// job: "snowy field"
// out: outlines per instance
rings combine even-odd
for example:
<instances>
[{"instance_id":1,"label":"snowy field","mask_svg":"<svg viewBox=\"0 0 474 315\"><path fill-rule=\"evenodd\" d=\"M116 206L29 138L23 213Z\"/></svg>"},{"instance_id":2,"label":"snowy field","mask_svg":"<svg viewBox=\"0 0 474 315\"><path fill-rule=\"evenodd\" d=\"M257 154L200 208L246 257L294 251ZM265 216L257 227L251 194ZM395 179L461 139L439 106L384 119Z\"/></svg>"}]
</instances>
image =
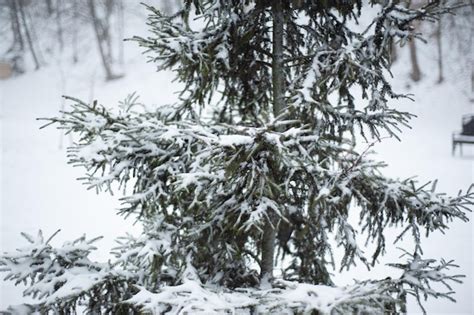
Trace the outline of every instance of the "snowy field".
<instances>
[{"instance_id":1,"label":"snowy field","mask_svg":"<svg viewBox=\"0 0 474 315\"><path fill-rule=\"evenodd\" d=\"M66 94L88 101L95 100L112 107L134 90L140 95L141 101L147 104L170 103L175 97L173 93L176 89L170 81L170 73L155 73L153 65L148 64L133 43L127 43L126 76L122 79L105 84L98 58L93 56L74 66L59 61L38 71L0 82L1 182L0 196L1 202L0 231L1 251L10 251L24 244L20 232L35 234L41 228L47 237L60 228L60 232L53 242L59 243L78 237L84 233L90 236L103 235L104 239L99 244L101 248L94 258L103 261L109 259L108 250L114 246L114 238L125 233L138 231L138 226L115 215L115 210L119 205L118 196L96 195L95 191L88 191L76 178L83 175L83 171L67 164L65 149L73 140L52 127L39 131L42 123L35 118L55 116L64 105L60 96ZM466 189L474 180L474 148L464 147L464 156L451 156L451 136L453 131L460 129L462 114L473 113L473 104L469 100L467 75L455 74L459 68L448 68L448 81L440 86L435 83L436 71L431 49L425 46L420 55L425 76L420 83L407 87L408 64L406 56L402 55L394 70L397 79L394 83L396 90L414 94L415 102L403 101L396 105L419 116L412 121L413 129L404 131L401 143L391 138L374 146L378 159L388 162L387 175L404 178L416 175L422 181L438 179L439 190L454 195L460 189ZM466 223L455 222L446 235L435 234L425 241L425 257L454 259L461 267L460 272L467 275L463 284L455 286L457 304L442 300L426 303L428 314L473 314L473 222ZM351 283L352 279L381 278L398 275L382 264L369 273L361 267L336 276L337 284ZM10 283L1 282L0 293L0 311L11 304L17 304L25 301L21 294L21 288L15 287ZM394 244L384 262L397 260L398 254ZM419 312L415 302L410 300L409 313Z\"/></svg>"}]
</instances>

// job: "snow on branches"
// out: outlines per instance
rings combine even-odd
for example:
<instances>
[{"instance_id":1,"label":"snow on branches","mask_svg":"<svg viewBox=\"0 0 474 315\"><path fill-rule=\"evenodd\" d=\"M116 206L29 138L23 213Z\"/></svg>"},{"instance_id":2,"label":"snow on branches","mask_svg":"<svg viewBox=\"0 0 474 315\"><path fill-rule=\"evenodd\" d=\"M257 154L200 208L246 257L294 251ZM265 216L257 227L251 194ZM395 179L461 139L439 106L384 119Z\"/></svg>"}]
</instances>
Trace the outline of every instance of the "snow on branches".
<instances>
[{"instance_id":1,"label":"snow on branches","mask_svg":"<svg viewBox=\"0 0 474 315\"><path fill-rule=\"evenodd\" d=\"M388 99L408 96L394 93L388 80L391 41L419 36L411 33L409 23L415 19L432 19L445 10L435 2L415 11L391 1L370 1L379 12L361 32L348 25L350 19L356 20L364 6L361 1L259 1L189 0L174 16L167 16L149 6L151 37L133 39L147 49L161 69L172 69L184 86L178 104L142 110L135 96L128 97L117 110L110 110L94 101L91 105L70 97L71 107L59 117L44 120L76 135L75 144L68 149L69 163L86 168L84 182L88 187L111 192L118 187L123 193L121 214L133 217L143 225L143 234L137 237L128 235L119 239L114 261L106 265L91 262L86 257L93 248L84 238L58 250L42 240L32 240L33 248L1 256L0 261L9 279L32 280L26 294L34 294L40 299L35 309L72 311L81 302L91 312L144 311L175 314L196 313L289 314L318 312L322 314L405 312L405 299L408 294L450 298L449 282L459 279L444 272L454 264L444 261L435 266L432 260L422 258L421 232L445 231L452 220L467 221L466 213L474 202L473 189L452 198L438 193L435 184L420 185L415 179L388 179L381 171L386 164L372 160L369 151L357 152L356 140L379 141L385 136L399 137L400 128L407 125L411 115L389 107ZM344 288L334 287L329 268L348 269L359 262L372 267L386 250L384 230L388 227L399 228L399 238L413 236L413 254L406 264L392 264L403 271L401 278L359 282ZM433 281L447 284L448 292L437 291L429 287ZM335 245L343 249L343 255L336 261L333 251ZM362 100L356 103L355 86L362 89ZM357 223L351 222L349 215L355 212L361 220ZM375 242L373 251L366 254L368 242Z\"/></svg>"},{"instance_id":2,"label":"snow on branches","mask_svg":"<svg viewBox=\"0 0 474 315\"><path fill-rule=\"evenodd\" d=\"M130 194L125 194L122 212L128 215L135 214L144 224L146 233L137 239L130 236L120 239L116 252L116 265L130 272L140 286L140 293L129 302L141 302L148 308L154 300L159 306L174 289L202 295L203 286L192 290L182 283L189 264L198 266L196 281L223 285L228 288L254 287L259 281L255 267L260 264L258 243L262 228L271 211L278 219L276 224L280 229L277 246L292 258L289 264L280 256L285 278L310 282L330 284L327 267L320 263L320 270L311 271L314 262L332 262L334 241L346 251L339 266L348 268L359 260L368 265L373 264L385 250L384 228L388 225L405 227L400 237L407 231L412 230L417 252L421 253L420 228L429 231L445 229L447 221L457 218L467 220L464 212L473 200L471 191L453 198L435 193L435 185L418 187L414 180L399 181L386 178L378 171L383 165L356 153L347 141L342 142L327 134L321 134L295 121L278 120L260 128L220 124L211 126L201 121L184 120L176 121L168 119L173 111L166 109L141 113L130 111L112 112L97 104L89 105L74 99L71 111L51 120L65 129L76 131L80 138L76 145L69 149L70 162L85 167L90 173L84 179L87 185L99 189L112 189L114 182L124 186L128 182L134 183ZM378 242L370 264L357 237L362 235ZM357 204L360 212L360 228L349 223L349 210ZM176 303L177 309L195 304L178 299ZM393 287L379 296L383 300L390 300ZM263 293L250 290L249 300L254 300ZM285 238L284 227L290 224L293 230ZM159 290L156 300L147 298L155 290Z\"/></svg>"},{"instance_id":3,"label":"snow on branches","mask_svg":"<svg viewBox=\"0 0 474 315\"><path fill-rule=\"evenodd\" d=\"M43 312L74 311L80 305L91 313L144 312L175 314L191 313L196 314L266 314L274 312L281 314L309 313L317 310L320 314L375 313L382 313L391 308L396 300L393 295L404 298L407 294L414 294L419 301L424 295L450 298L451 291L441 292L434 290L430 287L430 282L442 282L450 290L449 281L459 282L457 275L453 276L445 274L444 270L456 266L449 262L442 261L439 265L433 266L434 260L424 260L417 256L411 256L406 264L394 264L393 266L404 271L401 278L359 282L346 287L335 287L280 280L275 281L272 287L230 289L210 283L203 283L197 271L191 264L188 256L181 279L177 284L155 286L146 279L154 270L142 267L158 257L147 259L160 251L163 255L167 250L160 244L136 246L140 241L136 241L125 256L123 251L116 263L100 264L90 261L87 257L94 248L91 244L98 239L87 240L84 236L72 242L68 242L55 249L49 244L54 235L45 242L40 230L37 238L23 234L30 244L14 253L5 253L0 260L1 271L7 272L7 279L18 281L30 282L30 287L24 291L25 295L33 295L39 303L11 306L8 311L32 313ZM143 235L142 239L154 243L151 237L147 238ZM139 259L131 259L132 255Z\"/></svg>"},{"instance_id":4,"label":"snow on branches","mask_svg":"<svg viewBox=\"0 0 474 315\"><path fill-rule=\"evenodd\" d=\"M28 313L52 311L56 313L60 310L74 312L79 305L85 305L91 312L103 310L108 312L117 311L121 308L113 302L126 298L129 287L131 275L119 270L112 270L110 265L93 262L87 257L96 247L92 244L101 238L87 239L83 236L71 242L67 242L57 248L51 246L50 241L57 232L45 241L41 230L36 237L23 233L22 234L29 244L13 253L3 253L0 257L0 271L7 273L5 279L28 285L24 292L24 296L30 296L38 300L37 304L24 306L20 309L28 308Z\"/></svg>"}]
</instances>

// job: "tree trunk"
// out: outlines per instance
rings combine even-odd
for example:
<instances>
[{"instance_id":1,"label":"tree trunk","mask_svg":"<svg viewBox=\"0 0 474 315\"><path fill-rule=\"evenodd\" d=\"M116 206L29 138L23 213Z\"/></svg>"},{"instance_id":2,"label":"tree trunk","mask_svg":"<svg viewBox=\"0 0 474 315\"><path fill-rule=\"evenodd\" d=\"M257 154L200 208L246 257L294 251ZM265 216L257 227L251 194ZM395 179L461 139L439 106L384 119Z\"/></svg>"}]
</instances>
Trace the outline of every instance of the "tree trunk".
<instances>
[{"instance_id":1,"label":"tree trunk","mask_svg":"<svg viewBox=\"0 0 474 315\"><path fill-rule=\"evenodd\" d=\"M471 52L470 56L471 76L471 101L474 102L474 55L472 52L474 48L474 1L472 0L471 1L471 10L470 15L471 21L470 28L470 32L469 47Z\"/></svg>"},{"instance_id":2,"label":"tree trunk","mask_svg":"<svg viewBox=\"0 0 474 315\"><path fill-rule=\"evenodd\" d=\"M52 0L46 0L47 12L50 17L53 13L53 9Z\"/></svg>"},{"instance_id":3,"label":"tree trunk","mask_svg":"<svg viewBox=\"0 0 474 315\"><path fill-rule=\"evenodd\" d=\"M443 62L442 45L442 30L441 17L438 21L437 25L436 36L437 43L438 57L438 78L437 83L442 83L444 80Z\"/></svg>"},{"instance_id":4,"label":"tree trunk","mask_svg":"<svg viewBox=\"0 0 474 315\"><path fill-rule=\"evenodd\" d=\"M104 41L106 44L107 49L105 50L107 58L111 63L113 61L112 46L112 39L110 30L111 26L111 21L110 23L112 13L113 13L115 3L111 0L106 0L105 3L105 15L104 22L100 24L102 25L103 35Z\"/></svg>"},{"instance_id":5,"label":"tree trunk","mask_svg":"<svg viewBox=\"0 0 474 315\"><path fill-rule=\"evenodd\" d=\"M21 23L19 15L18 6L17 0L9 0L7 3L9 7L10 15L11 28L13 36L13 40L12 45L7 54L12 67L12 71L15 73L20 74L24 72L24 67L23 62L25 47L24 41L21 29Z\"/></svg>"},{"instance_id":6,"label":"tree trunk","mask_svg":"<svg viewBox=\"0 0 474 315\"><path fill-rule=\"evenodd\" d=\"M26 18L26 16L24 10L23 0L20 0L18 4L18 8L21 18L23 26L24 31L26 36L28 45L34 61L36 70L40 68L40 65L34 48L32 39L31 35Z\"/></svg>"},{"instance_id":7,"label":"tree trunk","mask_svg":"<svg viewBox=\"0 0 474 315\"><path fill-rule=\"evenodd\" d=\"M275 0L272 5L273 23L273 55L272 68L273 102L273 113L276 118L281 113L285 106L284 91L284 83L283 52L284 18L283 5L282 0ZM270 281L273 277L274 258L276 237L275 218L275 214L269 211L264 227L262 239L261 279L265 281Z\"/></svg>"},{"instance_id":8,"label":"tree trunk","mask_svg":"<svg viewBox=\"0 0 474 315\"><path fill-rule=\"evenodd\" d=\"M417 55L417 51L415 37L411 37L409 41L410 61L411 59L412 70L410 75L413 81L418 82L421 78L421 72L418 61ZM422 6L422 3L418 1L413 1L413 3L409 2L409 7L418 8ZM413 29L413 33L416 33L417 29L418 29L419 23L418 21L414 21L412 24Z\"/></svg>"},{"instance_id":9,"label":"tree trunk","mask_svg":"<svg viewBox=\"0 0 474 315\"><path fill-rule=\"evenodd\" d=\"M273 95L273 113L276 118L285 107L285 101L284 96L285 86L284 88L285 80L284 76L283 53L284 48L283 46L284 24L284 18L283 5L281 0L275 0L272 6L273 20L273 52L272 73Z\"/></svg>"},{"instance_id":10,"label":"tree trunk","mask_svg":"<svg viewBox=\"0 0 474 315\"><path fill-rule=\"evenodd\" d=\"M117 25L118 29L117 31L119 39L118 42L118 61L120 65L124 65L124 36L125 38L124 31L124 26L125 22L124 15L124 5L123 0L118 0L117 3L117 7L118 21Z\"/></svg>"},{"instance_id":11,"label":"tree trunk","mask_svg":"<svg viewBox=\"0 0 474 315\"><path fill-rule=\"evenodd\" d=\"M91 16L94 30L98 47L102 62L106 75L106 80L111 80L119 78L119 76L114 75L111 68L110 61L107 57L103 44L106 44L105 39L101 31L101 27L100 22L96 13L96 9L95 7L94 0L88 0L88 4Z\"/></svg>"},{"instance_id":12,"label":"tree trunk","mask_svg":"<svg viewBox=\"0 0 474 315\"><path fill-rule=\"evenodd\" d=\"M393 65L396 61L398 58L398 50L397 45L394 39L392 38L390 41L390 65Z\"/></svg>"},{"instance_id":13,"label":"tree trunk","mask_svg":"<svg viewBox=\"0 0 474 315\"><path fill-rule=\"evenodd\" d=\"M13 35L13 44L11 49L15 51L24 51L24 44L23 37L21 32L21 28L20 19L18 15L18 9L17 0L11 0L7 3L9 4L10 13L11 27Z\"/></svg>"},{"instance_id":14,"label":"tree trunk","mask_svg":"<svg viewBox=\"0 0 474 315\"><path fill-rule=\"evenodd\" d=\"M414 38L411 38L409 41L410 58L412 67L412 70L410 76L415 83L421 79L421 71L419 67L417 55L416 43Z\"/></svg>"},{"instance_id":15,"label":"tree trunk","mask_svg":"<svg viewBox=\"0 0 474 315\"><path fill-rule=\"evenodd\" d=\"M74 64L78 62L78 43L77 45L78 40L79 14L78 1L80 0L73 0L73 8L72 6L73 11L72 24L73 24L72 35L72 59Z\"/></svg>"},{"instance_id":16,"label":"tree trunk","mask_svg":"<svg viewBox=\"0 0 474 315\"><path fill-rule=\"evenodd\" d=\"M62 52L64 48L63 30L62 27L62 15L61 17L62 12L61 1L57 1L56 14L56 19L57 33L60 51Z\"/></svg>"}]
</instances>

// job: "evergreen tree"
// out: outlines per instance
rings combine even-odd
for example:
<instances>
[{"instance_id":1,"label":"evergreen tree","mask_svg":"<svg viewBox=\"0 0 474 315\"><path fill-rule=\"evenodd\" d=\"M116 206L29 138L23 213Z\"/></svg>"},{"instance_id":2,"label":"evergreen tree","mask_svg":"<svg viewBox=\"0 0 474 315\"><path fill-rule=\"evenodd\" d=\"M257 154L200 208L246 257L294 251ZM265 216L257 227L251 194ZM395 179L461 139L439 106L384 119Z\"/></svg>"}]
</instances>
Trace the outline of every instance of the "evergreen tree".
<instances>
[{"instance_id":1,"label":"evergreen tree","mask_svg":"<svg viewBox=\"0 0 474 315\"><path fill-rule=\"evenodd\" d=\"M451 282L459 282L460 275L451 275L445 270L455 266L452 261L437 261L422 257L421 234L447 230L449 222L455 219L467 221L466 212L474 201L472 190L450 198L435 191L436 185L421 185L412 179L398 180L387 178L381 173L385 164L370 159L366 151L358 152L355 140L373 143L385 136L399 137L400 128L407 125L411 115L389 107L388 100L407 96L395 93L388 80L390 44L394 41L405 41L419 35L411 33L410 22L417 20L435 20L437 15L449 11L434 1L419 9L406 8L395 1L326 0L186 0L178 13L169 16L150 6L148 22L152 35L133 39L146 49L160 70L172 69L183 86L178 103L149 111L142 110L136 96L128 97L116 111L70 98L72 109L48 121L80 136L79 140L69 151L70 162L88 170L85 180L90 187L107 191L117 186L124 191L122 214L143 223L143 235L120 237L113 262L102 264L87 259L95 240L83 237L55 249L40 233L37 237L24 235L31 245L0 257L0 264L8 279L29 284L24 294L38 298L38 304L26 306L29 310L67 314L84 305L90 313L134 313L142 311L160 314L341 314L404 313L407 294L415 296L420 301L428 296L452 299ZM348 269L358 263L373 267L386 250L384 231L387 227L398 227L401 237L412 237L414 246L404 251L407 260L390 265L401 270L401 278L358 282L345 287L336 287L331 278L332 268ZM354 26L362 12L370 8L377 13L361 32ZM338 261L333 254L334 245L344 249L344 254ZM375 245L371 253L361 243L361 237ZM446 290L435 290L431 285L435 282L445 284ZM349 215L357 212L360 222L350 222ZM362 100L356 101L356 90L362 92Z\"/></svg>"}]
</instances>

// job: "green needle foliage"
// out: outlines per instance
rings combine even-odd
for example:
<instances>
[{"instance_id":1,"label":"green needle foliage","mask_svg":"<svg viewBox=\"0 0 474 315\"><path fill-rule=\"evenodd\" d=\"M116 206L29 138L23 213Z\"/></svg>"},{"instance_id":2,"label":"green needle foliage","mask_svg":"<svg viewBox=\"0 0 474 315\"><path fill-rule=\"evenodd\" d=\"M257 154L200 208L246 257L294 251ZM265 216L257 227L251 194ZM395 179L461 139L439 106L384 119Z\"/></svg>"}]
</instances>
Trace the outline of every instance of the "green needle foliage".
<instances>
[{"instance_id":1,"label":"green needle foliage","mask_svg":"<svg viewBox=\"0 0 474 315\"><path fill-rule=\"evenodd\" d=\"M114 262L99 264L86 259L93 243L83 238L55 249L48 242L28 236L30 247L2 256L0 262L9 279L31 285L24 294L39 297L38 304L28 306L33 310L70 313L83 304L90 313L131 313L143 311L159 314L269 314L331 314L406 313L406 295L413 295L420 301L428 296L452 299L451 282L459 282L459 276L445 273L454 263L422 258L421 234L446 230L453 219L468 221L466 214L474 200L473 190L450 198L435 191L436 183L421 185L413 179L400 180L387 178L380 172L386 164L369 159L368 150L358 151L356 141L366 141L371 146L384 137L399 137L400 128L408 125L411 114L389 107L388 100L406 97L393 91L388 79L391 43L415 39L410 23L416 20L434 21L438 15L450 11L434 1L419 9L409 9L399 1L315 0L186 0L182 9L169 17L153 7L148 7L150 36L132 38L145 49L159 70L172 70L183 87L177 104L160 107L153 111L142 110L133 94L116 111L68 97L73 106L60 117L47 120L79 138L69 150L70 163L86 168L84 180L91 188L108 191L117 186L124 191L122 214L143 223L143 234L137 237L129 235L119 239ZM331 272L362 264L372 268L386 251L385 229L398 227L399 237L413 238L413 247L405 250L407 261L391 264L402 271L400 278L358 282L346 287L335 287ZM443 283L447 289L439 291L432 288L433 281ZM332 253L335 246L344 249L340 258ZM348 219L354 212L360 221Z\"/></svg>"}]
</instances>

